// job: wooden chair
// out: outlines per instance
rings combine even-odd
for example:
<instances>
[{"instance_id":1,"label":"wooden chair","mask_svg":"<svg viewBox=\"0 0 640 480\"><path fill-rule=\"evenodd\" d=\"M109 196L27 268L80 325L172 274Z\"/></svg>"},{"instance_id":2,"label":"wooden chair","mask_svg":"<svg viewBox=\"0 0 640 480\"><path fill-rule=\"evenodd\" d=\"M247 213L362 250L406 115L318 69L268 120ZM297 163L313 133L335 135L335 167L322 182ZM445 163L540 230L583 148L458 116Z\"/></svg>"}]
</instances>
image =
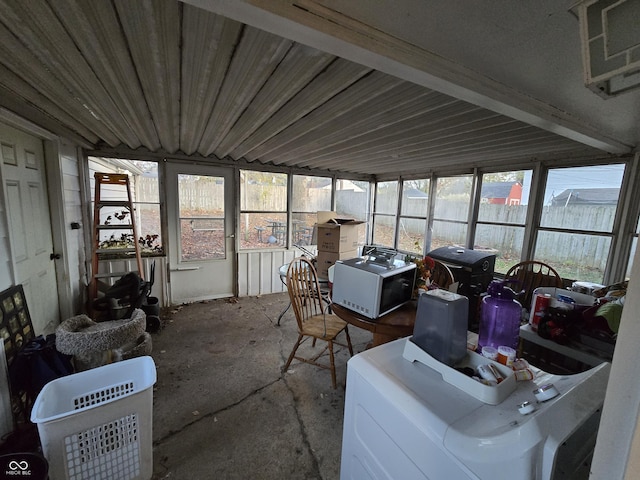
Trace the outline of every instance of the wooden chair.
<instances>
[{"instance_id":1,"label":"wooden chair","mask_svg":"<svg viewBox=\"0 0 640 480\"><path fill-rule=\"evenodd\" d=\"M509 269L505 276L505 282L518 293L518 299L525 309L530 309L534 290L539 287L553 287L562 288L563 284L562 279L558 273L549 265L543 262L533 260L529 260L516 264Z\"/></svg>"},{"instance_id":2,"label":"wooden chair","mask_svg":"<svg viewBox=\"0 0 640 480\"><path fill-rule=\"evenodd\" d=\"M336 389L336 376L333 344L347 347L352 357L353 350L346 322L328 312L328 305L324 301L321 293L316 271L311 262L306 257L298 257L291 262L287 271L286 282L288 291L298 326L298 338L283 369L285 373L294 358L300 361L331 370L332 388ZM309 338L313 339L313 348L318 340L327 342L325 348L312 358L296 356L297 351L301 344ZM328 349L329 351L330 364L318 362L319 357ZM335 338L343 331L346 337L346 344L340 343Z\"/></svg>"},{"instance_id":3,"label":"wooden chair","mask_svg":"<svg viewBox=\"0 0 640 480\"><path fill-rule=\"evenodd\" d=\"M431 282L435 283L438 287L445 290L449 290L450 285L452 285L455 281L453 274L448 266L438 260L434 260L434 267L431 273Z\"/></svg>"}]
</instances>

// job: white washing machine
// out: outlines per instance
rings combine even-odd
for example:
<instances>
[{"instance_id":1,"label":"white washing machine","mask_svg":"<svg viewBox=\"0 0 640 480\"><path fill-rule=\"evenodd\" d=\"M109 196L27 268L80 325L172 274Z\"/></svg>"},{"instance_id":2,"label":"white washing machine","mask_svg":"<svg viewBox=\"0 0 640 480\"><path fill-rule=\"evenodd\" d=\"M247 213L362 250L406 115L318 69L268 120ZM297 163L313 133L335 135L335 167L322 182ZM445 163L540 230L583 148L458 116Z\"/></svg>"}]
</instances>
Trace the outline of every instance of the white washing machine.
<instances>
[{"instance_id":1,"label":"white washing machine","mask_svg":"<svg viewBox=\"0 0 640 480\"><path fill-rule=\"evenodd\" d=\"M516 382L515 390L496 405L488 404L443 379L441 373L419 361L410 361L404 358L406 339L400 339L359 354L350 359L348 366L341 465L341 480L391 479L404 480L418 479L443 480L469 479L550 480L587 478L611 364L605 363L583 373L572 375L553 375L537 370L534 380ZM551 383L559 395L541 403L537 402L534 390ZM521 412L532 408L536 409L527 415ZM531 403L526 409L520 406L526 401Z\"/></svg>"}]
</instances>

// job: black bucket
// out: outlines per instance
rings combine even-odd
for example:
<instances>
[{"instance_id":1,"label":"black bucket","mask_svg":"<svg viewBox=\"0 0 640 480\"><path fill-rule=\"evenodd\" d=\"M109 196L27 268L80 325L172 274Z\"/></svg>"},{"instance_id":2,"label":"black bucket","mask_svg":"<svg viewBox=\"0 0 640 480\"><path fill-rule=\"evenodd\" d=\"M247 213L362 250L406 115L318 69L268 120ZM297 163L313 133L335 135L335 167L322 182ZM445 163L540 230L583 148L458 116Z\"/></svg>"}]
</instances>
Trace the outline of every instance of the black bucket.
<instances>
[{"instance_id":1,"label":"black bucket","mask_svg":"<svg viewBox=\"0 0 640 480\"><path fill-rule=\"evenodd\" d=\"M155 333L160 330L161 324L159 316L160 312L159 301L157 297L147 297L141 306L146 315L146 331L150 333Z\"/></svg>"},{"instance_id":2,"label":"black bucket","mask_svg":"<svg viewBox=\"0 0 640 480\"><path fill-rule=\"evenodd\" d=\"M146 318L146 332L151 333L156 333L161 329L162 325L161 321L159 317L154 315L148 315Z\"/></svg>"},{"instance_id":3,"label":"black bucket","mask_svg":"<svg viewBox=\"0 0 640 480\"><path fill-rule=\"evenodd\" d=\"M159 316L160 310L159 303L159 299L156 297L147 297L143 303L142 303L141 307L147 316Z\"/></svg>"}]
</instances>

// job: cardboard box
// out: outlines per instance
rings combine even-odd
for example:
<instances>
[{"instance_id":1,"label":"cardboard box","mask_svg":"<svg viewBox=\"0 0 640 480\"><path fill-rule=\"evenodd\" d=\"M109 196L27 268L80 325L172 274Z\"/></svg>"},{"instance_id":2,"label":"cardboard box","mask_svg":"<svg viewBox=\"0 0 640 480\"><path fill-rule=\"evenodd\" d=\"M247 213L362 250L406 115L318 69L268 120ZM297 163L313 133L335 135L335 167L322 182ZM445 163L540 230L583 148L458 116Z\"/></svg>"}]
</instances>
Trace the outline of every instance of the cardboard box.
<instances>
[{"instance_id":1,"label":"cardboard box","mask_svg":"<svg viewBox=\"0 0 640 480\"><path fill-rule=\"evenodd\" d=\"M333 211L318 211L317 214L317 219L316 223L319 224L323 224L329 222L334 219L338 217L337 212Z\"/></svg>"},{"instance_id":2,"label":"cardboard box","mask_svg":"<svg viewBox=\"0 0 640 480\"><path fill-rule=\"evenodd\" d=\"M336 211L317 211L317 218L316 222L313 227L311 245L318 245L318 225L324 224L331 221L338 216Z\"/></svg>"},{"instance_id":3,"label":"cardboard box","mask_svg":"<svg viewBox=\"0 0 640 480\"><path fill-rule=\"evenodd\" d=\"M328 268L333 265L338 260L353 258L358 257L358 250L354 248L354 250L336 253L332 252L325 252L319 251L317 256L317 260L316 269L317 273L320 278L328 278Z\"/></svg>"},{"instance_id":4,"label":"cardboard box","mask_svg":"<svg viewBox=\"0 0 640 480\"><path fill-rule=\"evenodd\" d=\"M327 222L316 225L318 252L331 252L336 253L352 251L358 249L358 225L365 223L351 218L335 218Z\"/></svg>"}]
</instances>

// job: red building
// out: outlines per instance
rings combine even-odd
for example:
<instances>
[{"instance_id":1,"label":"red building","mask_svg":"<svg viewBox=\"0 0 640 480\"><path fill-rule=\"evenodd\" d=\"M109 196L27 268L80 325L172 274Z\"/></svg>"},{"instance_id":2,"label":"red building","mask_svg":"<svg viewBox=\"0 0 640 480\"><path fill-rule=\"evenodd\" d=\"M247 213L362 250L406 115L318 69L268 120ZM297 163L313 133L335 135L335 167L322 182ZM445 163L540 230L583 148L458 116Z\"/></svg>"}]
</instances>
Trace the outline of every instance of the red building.
<instances>
[{"instance_id":1,"label":"red building","mask_svg":"<svg viewBox=\"0 0 640 480\"><path fill-rule=\"evenodd\" d=\"M521 201L523 187L521 183L516 181L512 182L495 182L485 183L482 185L481 196L481 201L484 203L506 205L520 205Z\"/></svg>"}]
</instances>

